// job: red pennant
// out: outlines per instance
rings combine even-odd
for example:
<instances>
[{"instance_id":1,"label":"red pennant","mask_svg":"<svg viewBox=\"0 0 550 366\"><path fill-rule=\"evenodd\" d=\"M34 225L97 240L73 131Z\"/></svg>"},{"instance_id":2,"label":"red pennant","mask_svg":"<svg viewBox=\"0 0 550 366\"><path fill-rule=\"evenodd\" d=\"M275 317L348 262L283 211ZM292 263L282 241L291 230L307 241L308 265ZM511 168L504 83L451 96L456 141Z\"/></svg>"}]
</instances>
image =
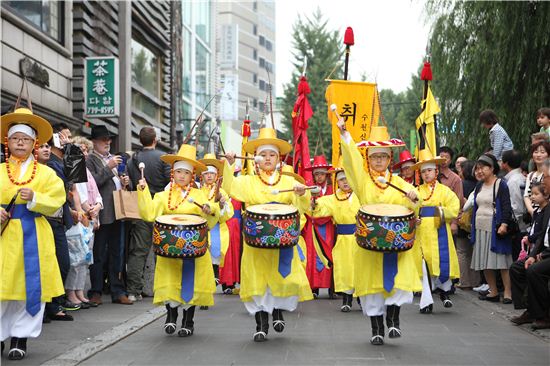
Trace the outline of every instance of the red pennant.
<instances>
[{"instance_id":1,"label":"red pennant","mask_svg":"<svg viewBox=\"0 0 550 366\"><path fill-rule=\"evenodd\" d=\"M420 76L421 80L427 80L431 81L432 79L432 72L430 62L425 62Z\"/></svg>"},{"instance_id":2,"label":"red pennant","mask_svg":"<svg viewBox=\"0 0 550 366\"><path fill-rule=\"evenodd\" d=\"M354 45L354 35L353 30L351 27L347 27L346 32L345 30L344 42L347 46L351 46Z\"/></svg>"}]
</instances>

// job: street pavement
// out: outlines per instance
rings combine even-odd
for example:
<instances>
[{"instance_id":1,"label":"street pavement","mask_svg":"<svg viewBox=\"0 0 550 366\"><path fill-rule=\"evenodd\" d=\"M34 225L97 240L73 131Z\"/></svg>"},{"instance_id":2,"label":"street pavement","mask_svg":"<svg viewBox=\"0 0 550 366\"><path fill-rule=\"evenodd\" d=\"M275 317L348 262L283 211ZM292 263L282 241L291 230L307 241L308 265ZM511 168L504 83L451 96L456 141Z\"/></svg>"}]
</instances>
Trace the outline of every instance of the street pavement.
<instances>
[{"instance_id":1,"label":"street pavement","mask_svg":"<svg viewBox=\"0 0 550 366\"><path fill-rule=\"evenodd\" d=\"M341 300L329 300L323 292L320 299L302 303L294 313L285 312L286 328L282 335L270 329L267 343L256 343L251 340L255 325L254 318L247 314L238 296L216 294L216 305L208 310L197 310L195 317L195 334L187 339L163 334L164 309L152 306L150 297L131 306L125 306L106 303L98 308L75 312L75 322L55 322L45 324L41 338L29 341L29 357L16 365L76 365L346 365L550 365L550 331L530 331L528 324L520 327L512 325L507 318L518 313L509 305L488 303L477 300L476 293L459 291L452 297L455 307L445 310L437 298L433 315L419 314L417 304L402 307L401 324L404 336L399 339L386 339L386 344L380 347L370 345L370 321L363 316L355 302L352 313L341 313L339 309ZM1 364L11 364L4 356Z\"/></svg>"}]
</instances>

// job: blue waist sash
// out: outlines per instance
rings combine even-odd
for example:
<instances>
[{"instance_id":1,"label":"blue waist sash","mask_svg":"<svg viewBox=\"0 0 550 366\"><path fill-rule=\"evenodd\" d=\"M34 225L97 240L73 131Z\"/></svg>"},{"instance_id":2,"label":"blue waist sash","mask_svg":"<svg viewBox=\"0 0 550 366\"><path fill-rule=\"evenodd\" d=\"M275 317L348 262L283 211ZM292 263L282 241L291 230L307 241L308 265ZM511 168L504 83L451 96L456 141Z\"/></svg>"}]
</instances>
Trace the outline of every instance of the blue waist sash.
<instances>
[{"instance_id":1,"label":"blue waist sash","mask_svg":"<svg viewBox=\"0 0 550 366\"><path fill-rule=\"evenodd\" d=\"M450 259L448 238L448 234L445 221L444 214L442 213L443 220L440 225L438 229L438 246L439 252L440 274L439 279L441 283L445 282L449 279L450 273ZM435 206L428 206L420 208L420 217L434 217L439 216L437 210Z\"/></svg>"},{"instance_id":2,"label":"blue waist sash","mask_svg":"<svg viewBox=\"0 0 550 366\"><path fill-rule=\"evenodd\" d=\"M234 210L234 213L233 218L235 218L239 220L239 223L242 219L242 217L241 210Z\"/></svg>"},{"instance_id":3,"label":"blue waist sash","mask_svg":"<svg viewBox=\"0 0 550 366\"><path fill-rule=\"evenodd\" d=\"M23 241L24 263L25 278L26 298L26 310L31 316L35 316L40 311L41 293L40 265L35 218L42 216L41 214L28 210L25 204L15 204L10 211L10 217L13 219L20 219L23 231ZM2 205L5 209L8 206Z\"/></svg>"},{"instance_id":4,"label":"blue waist sash","mask_svg":"<svg viewBox=\"0 0 550 366\"><path fill-rule=\"evenodd\" d=\"M181 291L181 298L188 304L192 299L194 294L194 290L195 258L187 258L182 260L183 261L182 266Z\"/></svg>"},{"instance_id":5,"label":"blue waist sash","mask_svg":"<svg viewBox=\"0 0 550 366\"><path fill-rule=\"evenodd\" d=\"M221 256L221 240L220 229L220 225L218 222L210 231L211 247L210 245L211 256L215 258L220 258Z\"/></svg>"},{"instance_id":6,"label":"blue waist sash","mask_svg":"<svg viewBox=\"0 0 550 366\"><path fill-rule=\"evenodd\" d=\"M342 235L351 235L355 234L356 228L356 224L337 224L337 234Z\"/></svg>"}]
</instances>

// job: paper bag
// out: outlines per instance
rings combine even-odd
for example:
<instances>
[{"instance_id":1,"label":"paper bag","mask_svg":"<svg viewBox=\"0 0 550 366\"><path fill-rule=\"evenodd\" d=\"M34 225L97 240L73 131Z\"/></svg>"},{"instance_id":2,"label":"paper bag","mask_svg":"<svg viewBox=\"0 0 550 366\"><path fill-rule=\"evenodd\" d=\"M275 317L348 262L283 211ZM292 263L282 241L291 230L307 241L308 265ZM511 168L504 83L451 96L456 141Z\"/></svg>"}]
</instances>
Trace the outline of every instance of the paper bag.
<instances>
[{"instance_id":1,"label":"paper bag","mask_svg":"<svg viewBox=\"0 0 550 366\"><path fill-rule=\"evenodd\" d=\"M117 220L122 220L141 219L138 208L138 202L137 191L130 191L121 190L117 191L113 191L113 198L114 202L115 216Z\"/></svg>"}]
</instances>

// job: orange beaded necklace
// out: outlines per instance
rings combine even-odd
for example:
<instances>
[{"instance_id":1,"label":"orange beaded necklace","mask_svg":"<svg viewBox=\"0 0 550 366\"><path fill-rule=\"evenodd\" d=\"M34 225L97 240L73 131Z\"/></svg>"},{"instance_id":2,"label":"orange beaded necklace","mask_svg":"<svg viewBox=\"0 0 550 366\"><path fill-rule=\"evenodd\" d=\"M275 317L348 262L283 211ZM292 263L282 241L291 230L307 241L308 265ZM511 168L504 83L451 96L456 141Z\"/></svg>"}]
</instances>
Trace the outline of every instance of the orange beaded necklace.
<instances>
[{"instance_id":1,"label":"orange beaded necklace","mask_svg":"<svg viewBox=\"0 0 550 366\"><path fill-rule=\"evenodd\" d=\"M36 175L38 163L38 139L36 139L34 149L34 158L31 176L28 180L24 181L18 181L13 177L10 165L9 153L8 144L8 140L6 136L4 142L5 149L6 165L7 173L8 177L11 183L17 186L23 186L28 184L33 181Z\"/></svg>"},{"instance_id":2,"label":"orange beaded necklace","mask_svg":"<svg viewBox=\"0 0 550 366\"><path fill-rule=\"evenodd\" d=\"M282 168L281 164L277 170L278 175L277 179L274 183L270 183L264 180L261 174L261 172L258 164L255 164L255 168L256 174L259 178L261 182L265 185L269 186L273 186L277 185L280 181L282 177L282 173L281 175L282 169ZM275 171L271 172L266 172L266 174L270 175L274 174Z\"/></svg>"}]
</instances>

